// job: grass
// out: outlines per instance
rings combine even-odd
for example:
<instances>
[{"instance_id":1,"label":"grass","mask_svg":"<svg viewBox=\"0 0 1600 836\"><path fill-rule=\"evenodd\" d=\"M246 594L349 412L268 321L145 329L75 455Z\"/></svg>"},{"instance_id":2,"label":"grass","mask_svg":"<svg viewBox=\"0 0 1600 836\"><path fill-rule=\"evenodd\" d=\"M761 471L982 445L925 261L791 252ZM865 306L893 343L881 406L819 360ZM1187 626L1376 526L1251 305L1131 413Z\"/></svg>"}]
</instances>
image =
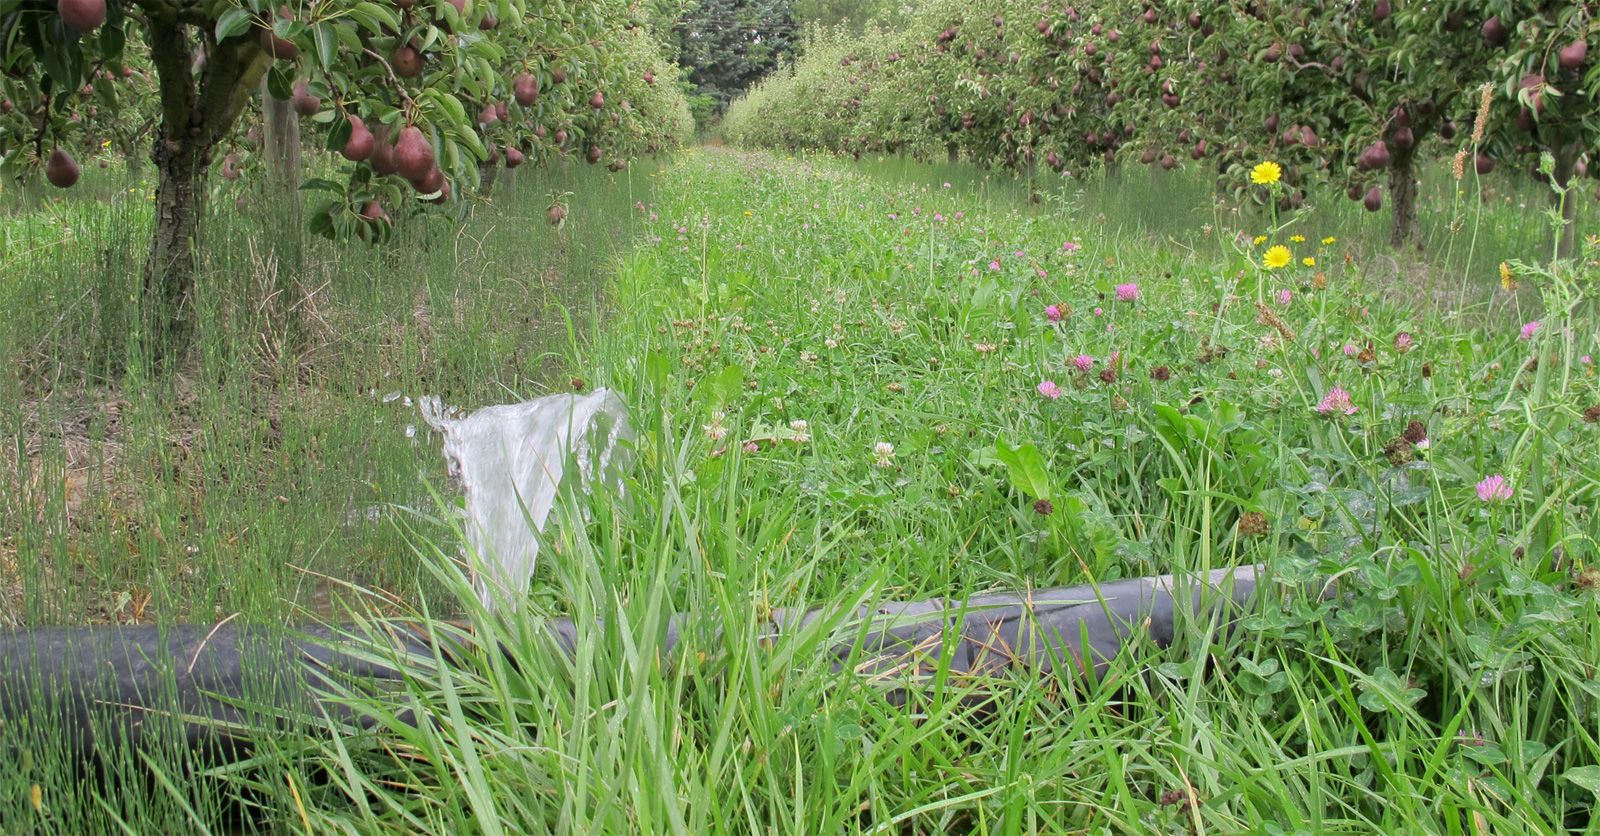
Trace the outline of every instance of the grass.
<instances>
[{"instance_id":1,"label":"grass","mask_svg":"<svg viewBox=\"0 0 1600 836\"><path fill-rule=\"evenodd\" d=\"M145 188L136 182L109 206L84 201L45 202L0 220L6 243L0 301L9 312L1 340L9 369L0 379L0 477L7 487L0 505L0 586L11 623L212 619L231 612L279 618L297 604L328 609L326 574L379 587L410 586L416 572L386 514L427 499L418 472L443 473L438 457L420 454L422 439L407 436L422 423L390 393L438 394L454 402L480 403L533 394L566 380L563 356L607 304L601 291L630 232L631 176L612 177L577 169L509 178L496 198L459 229L444 220L407 222L384 250L303 240L299 231L276 221L293 211L268 194L230 187L215 198L225 211L208 228L197 351L176 376L155 373L132 336L148 209ZM543 219L548 193L576 192L566 229L558 234Z\"/></svg>"},{"instance_id":2,"label":"grass","mask_svg":"<svg viewBox=\"0 0 1600 836\"><path fill-rule=\"evenodd\" d=\"M135 829L212 827L230 804L250 828L321 832L1587 832L1600 768L1596 555L1600 430L1582 411L1598 403L1594 261L1553 270L1492 211L1463 204L1462 229L1481 222L1471 261L1450 240L1430 238L1436 272L1474 292L1429 304L1352 231L1310 217L1278 232L1250 217L1232 226L1182 213L1164 230L1149 209L1174 192L1123 188L1117 203L1066 194L1032 207L974 172L785 159L708 148L634 181L636 209L615 181L569 187L596 207L574 230L630 230L630 246L568 256L580 315L571 335L519 333L519 312L557 304L517 279L549 250L525 242L547 186L514 193L455 233L413 228L380 270L343 248L308 246L285 276L305 299L326 280L330 297L260 362L269 317L218 304L196 369L167 379L98 371L118 364L95 319L74 309L59 328L18 328L86 362L50 365L74 383L42 391L37 368L12 377L20 395L6 444L30 502L5 502L25 623L83 618L131 576L161 589L153 618L278 617L304 575L281 564L311 552L315 570L399 594L380 609L422 618L446 643L456 631L431 613L460 608L476 625L475 645L503 649L415 670L404 695L429 721L412 726L369 697L375 731L328 722L308 735L269 735L249 768L193 773L174 755L117 810ZM1068 584L1263 562L1280 583L1231 635L1197 622L1169 649L1138 647L1095 679L1063 673L929 682L910 707L894 706L880 684L835 671L823 648L852 628L843 611L856 603ZM468 407L535 394L573 377L619 390L635 411L640 459L624 499L597 497L585 523L575 497L551 529L528 607L496 617L476 611L459 565L433 450L404 436L414 416L381 395L437 393ZM84 447L163 465L97 515L70 506L71 441L28 440L113 380L138 431L92 430ZM113 819L56 759L43 758L5 778L13 800L41 786L47 813L13 802L0 828L71 831ZM8 301L37 324L103 275L60 258L31 268ZM245 218L209 272L218 298L261 299L272 271L251 254ZM757 641L757 624L781 606L822 606L833 615L772 644ZM583 632L571 659L550 650L538 626L551 614L614 628ZM1294 267L1264 271L1259 248L1229 243L1241 229L1293 247ZM657 654L667 613L724 628L692 631L670 661ZM1477 259L1514 261L1522 295L1503 294ZM1480 501L1476 484L1495 472L1511 480L1510 500ZM166 450L202 415L230 425L197 430L186 458ZM369 505L411 507L372 526L344 521ZM1354 415L1316 410L1335 385L1349 394ZM1427 432L1425 449L1402 437L1413 420ZM1333 578L1335 601L1310 594Z\"/></svg>"}]
</instances>

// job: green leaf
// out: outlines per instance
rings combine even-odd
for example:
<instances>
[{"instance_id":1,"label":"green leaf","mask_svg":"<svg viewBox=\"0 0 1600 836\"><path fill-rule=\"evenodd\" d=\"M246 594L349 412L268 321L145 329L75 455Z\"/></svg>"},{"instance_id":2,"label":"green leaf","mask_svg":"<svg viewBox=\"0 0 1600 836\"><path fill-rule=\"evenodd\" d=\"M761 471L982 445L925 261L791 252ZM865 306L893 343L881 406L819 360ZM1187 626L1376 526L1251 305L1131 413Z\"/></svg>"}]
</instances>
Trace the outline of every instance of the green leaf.
<instances>
[{"instance_id":1,"label":"green leaf","mask_svg":"<svg viewBox=\"0 0 1600 836\"><path fill-rule=\"evenodd\" d=\"M292 97L294 84L294 66L285 62L276 62L269 71L267 81L269 94L275 99L282 101L287 101Z\"/></svg>"},{"instance_id":2,"label":"green leaf","mask_svg":"<svg viewBox=\"0 0 1600 836\"><path fill-rule=\"evenodd\" d=\"M236 7L227 9L218 19L215 30L215 37L218 42L247 33L252 24L251 13L245 9Z\"/></svg>"},{"instance_id":3,"label":"green leaf","mask_svg":"<svg viewBox=\"0 0 1600 836\"><path fill-rule=\"evenodd\" d=\"M101 28L98 37L102 59L108 61L115 61L121 58L126 42L126 35L122 18L119 13L116 20L108 20Z\"/></svg>"},{"instance_id":4,"label":"green leaf","mask_svg":"<svg viewBox=\"0 0 1600 836\"><path fill-rule=\"evenodd\" d=\"M312 233L331 240L336 237L333 213L339 208L337 203L330 201L318 205L313 211L309 220L309 228Z\"/></svg>"},{"instance_id":5,"label":"green leaf","mask_svg":"<svg viewBox=\"0 0 1600 836\"><path fill-rule=\"evenodd\" d=\"M1570 782L1597 795L1600 795L1600 766L1590 765L1567 770L1561 777Z\"/></svg>"},{"instance_id":6,"label":"green leaf","mask_svg":"<svg viewBox=\"0 0 1600 836\"><path fill-rule=\"evenodd\" d=\"M390 31L396 31L400 29L400 20L398 15L388 6L372 2L360 2L350 12L350 16L369 32L378 33L386 29Z\"/></svg>"},{"instance_id":7,"label":"green leaf","mask_svg":"<svg viewBox=\"0 0 1600 836\"><path fill-rule=\"evenodd\" d=\"M321 22L313 30L313 39L320 64L323 68L330 68L334 66L337 58L338 39L332 24L325 22Z\"/></svg>"},{"instance_id":8,"label":"green leaf","mask_svg":"<svg viewBox=\"0 0 1600 836\"><path fill-rule=\"evenodd\" d=\"M333 125L329 132L326 146L327 150L336 152L342 149L349 141L353 130L349 119L338 119Z\"/></svg>"},{"instance_id":9,"label":"green leaf","mask_svg":"<svg viewBox=\"0 0 1600 836\"><path fill-rule=\"evenodd\" d=\"M703 380L699 387L709 396L709 404L711 409L721 409L731 402L738 394L744 382L744 368L737 365L728 365L724 369L712 376Z\"/></svg>"},{"instance_id":10,"label":"green leaf","mask_svg":"<svg viewBox=\"0 0 1600 836\"><path fill-rule=\"evenodd\" d=\"M312 178L307 180L301 185L300 189L304 191L324 191L342 195L346 190L344 185L333 181L321 178Z\"/></svg>"},{"instance_id":11,"label":"green leaf","mask_svg":"<svg viewBox=\"0 0 1600 836\"><path fill-rule=\"evenodd\" d=\"M1035 445L1030 443L1014 448L1009 446L1002 440L996 440L996 456L1006 465L1012 486L1025 493L1035 500L1047 500L1051 498L1051 482L1044 458Z\"/></svg>"}]
</instances>

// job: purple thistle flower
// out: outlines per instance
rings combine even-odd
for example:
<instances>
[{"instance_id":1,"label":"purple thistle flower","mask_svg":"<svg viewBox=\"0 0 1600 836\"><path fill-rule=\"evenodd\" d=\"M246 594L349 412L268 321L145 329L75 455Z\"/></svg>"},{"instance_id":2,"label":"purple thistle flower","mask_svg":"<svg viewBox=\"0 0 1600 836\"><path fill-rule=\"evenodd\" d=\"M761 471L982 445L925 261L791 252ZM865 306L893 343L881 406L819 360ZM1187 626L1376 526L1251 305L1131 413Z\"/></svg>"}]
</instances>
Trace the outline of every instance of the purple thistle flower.
<instances>
[{"instance_id":1,"label":"purple thistle flower","mask_svg":"<svg viewBox=\"0 0 1600 836\"><path fill-rule=\"evenodd\" d=\"M1084 373L1088 373L1093 369L1094 361L1090 355L1084 354L1080 354L1073 359L1073 363L1077 370Z\"/></svg>"},{"instance_id":2,"label":"purple thistle flower","mask_svg":"<svg viewBox=\"0 0 1600 836\"><path fill-rule=\"evenodd\" d=\"M1292 291L1288 289L1284 289L1277 292L1277 301L1280 306L1287 306L1291 304L1293 297Z\"/></svg>"},{"instance_id":3,"label":"purple thistle flower","mask_svg":"<svg viewBox=\"0 0 1600 836\"><path fill-rule=\"evenodd\" d=\"M1140 298L1140 291L1137 283L1124 283L1115 286L1115 298L1119 301L1134 301Z\"/></svg>"},{"instance_id":4,"label":"purple thistle flower","mask_svg":"<svg viewBox=\"0 0 1600 836\"><path fill-rule=\"evenodd\" d=\"M1543 325L1538 321L1531 321L1522 326L1520 332L1520 339L1525 341L1531 340Z\"/></svg>"},{"instance_id":5,"label":"purple thistle flower","mask_svg":"<svg viewBox=\"0 0 1600 836\"><path fill-rule=\"evenodd\" d=\"M1039 383L1037 387L1038 392L1043 396L1052 400L1056 400L1061 397L1062 392L1058 385L1052 380L1046 379Z\"/></svg>"},{"instance_id":6,"label":"purple thistle flower","mask_svg":"<svg viewBox=\"0 0 1600 836\"><path fill-rule=\"evenodd\" d=\"M1395 339L1395 346L1396 350L1403 353L1409 351L1413 344L1413 340L1412 335L1408 332L1400 332Z\"/></svg>"},{"instance_id":7,"label":"purple thistle flower","mask_svg":"<svg viewBox=\"0 0 1600 836\"><path fill-rule=\"evenodd\" d=\"M990 271L997 271L1001 269L1000 261L996 260L991 260L988 266Z\"/></svg>"},{"instance_id":8,"label":"purple thistle flower","mask_svg":"<svg viewBox=\"0 0 1600 836\"><path fill-rule=\"evenodd\" d=\"M1067 241L1062 244L1061 249L1066 252L1075 252L1080 249L1080 245L1074 242Z\"/></svg>"},{"instance_id":9,"label":"purple thistle flower","mask_svg":"<svg viewBox=\"0 0 1600 836\"><path fill-rule=\"evenodd\" d=\"M1062 321L1063 316L1062 311L1059 305L1053 304L1047 306L1045 310L1047 320L1053 323Z\"/></svg>"}]
</instances>

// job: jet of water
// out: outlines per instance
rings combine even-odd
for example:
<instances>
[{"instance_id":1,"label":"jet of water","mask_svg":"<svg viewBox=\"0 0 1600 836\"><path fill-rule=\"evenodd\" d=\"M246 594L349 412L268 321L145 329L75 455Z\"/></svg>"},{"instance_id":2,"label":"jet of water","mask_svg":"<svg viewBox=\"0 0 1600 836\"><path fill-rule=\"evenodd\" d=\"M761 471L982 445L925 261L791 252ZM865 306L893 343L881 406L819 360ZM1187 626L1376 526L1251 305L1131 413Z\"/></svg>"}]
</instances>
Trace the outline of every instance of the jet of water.
<instances>
[{"instance_id":1,"label":"jet of water","mask_svg":"<svg viewBox=\"0 0 1600 836\"><path fill-rule=\"evenodd\" d=\"M631 463L634 437L622 399L609 389L598 389L586 395L555 394L520 403L485 407L459 419L434 396L418 400L423 419L444 437L443 453L466 498L465 525L477 592L485 606L492 608L499 597L513 598L525 593L536 563L540 538L570 464L585 495L598 483L620 494L622 474Z\"/></svg>"}]
</instances>

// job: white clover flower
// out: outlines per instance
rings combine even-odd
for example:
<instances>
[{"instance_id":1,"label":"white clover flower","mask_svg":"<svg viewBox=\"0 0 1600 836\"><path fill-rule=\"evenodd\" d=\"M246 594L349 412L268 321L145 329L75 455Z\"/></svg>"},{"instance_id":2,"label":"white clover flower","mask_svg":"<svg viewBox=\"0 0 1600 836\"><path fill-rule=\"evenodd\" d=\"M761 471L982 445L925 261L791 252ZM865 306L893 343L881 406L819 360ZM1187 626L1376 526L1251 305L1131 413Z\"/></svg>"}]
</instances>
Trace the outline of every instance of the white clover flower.
<instances>
[{"instance_id":1,"label":"white clover flower","mask_svg":"<svg viewBox=\"0 0 1600 836\"><path fill-rule=\"evenodd\" d=\"M878 441L873 448L873 452L876 466L883 468L892 467L895 454L894 446L890 443L886 441Z\"/></svg>"},{"instance_id":2,"label":"white clover flower","mask_svg":"<svg viewBox=\"0 0 1600 836\"><path fill-rule=\"evenodd\" d=\"M724 411L718 410L712 413L711 423L704 425L703 428L707 438L713 442L720 442L727 436L728 430L723 424L726 417Z\"/></svg>"},{"instance_id":3,"label":"white clover flower","mask_svg":"<svg viewBox=\"0 0 1600 836\"><path fill-rule=\"evenodd\" d=\"M795 419L790 422L790 427L794 434L793 440L797 443L805 443L810 440L809 425L807 421L802 419Z\"/></svg>"}]
</instances>

